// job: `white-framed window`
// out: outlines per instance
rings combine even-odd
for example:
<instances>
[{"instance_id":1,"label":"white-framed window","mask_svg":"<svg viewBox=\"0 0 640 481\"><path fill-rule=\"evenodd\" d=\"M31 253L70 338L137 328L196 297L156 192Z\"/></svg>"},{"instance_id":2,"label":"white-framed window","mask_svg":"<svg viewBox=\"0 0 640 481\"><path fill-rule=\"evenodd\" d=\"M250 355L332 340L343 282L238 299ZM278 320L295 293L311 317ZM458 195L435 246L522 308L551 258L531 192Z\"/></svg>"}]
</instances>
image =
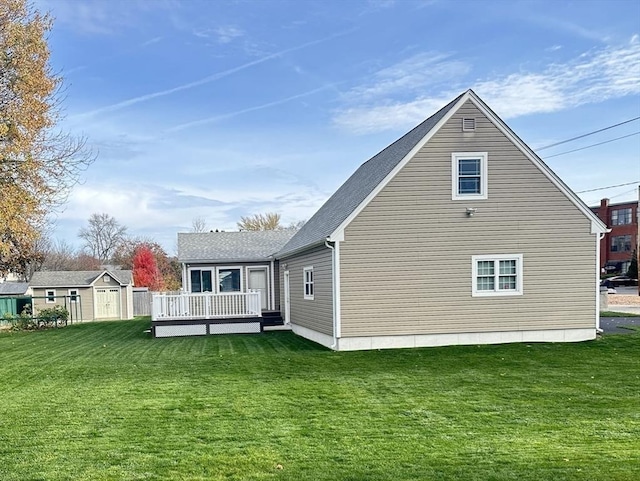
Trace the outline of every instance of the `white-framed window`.
<instances>
[{"instance_id":1,"label":"white-framed window","mask_svg":"<svg viewBox=\"0 0 640 481\"><path fill-rule=\"evenodd\" d=\"M216 267L199 269L189 269L190 291L193 293L199 293L212 292L216 293L235 292L243 292L243 283L242 268L238 266L220 266Z\"/></svg>"},{"instance_id":2,"label":"white-framed window","mask_svg":"<svg viewBox=\"0 0 640 481\"><path fill-rule=\"evenodd\" d=\"M217 267L218 285L218 293L231 292L242 292L242 269L239 267Z\"/></svg>"},{"instance_id":3,"label":"white-framed window","mask_svg":"<svg viewBox=\"0 0 640 481\"><path fill-rule=\"evenodd\" d=\"M78 300L79 294L77 289L69 289L68 293L70 302L72 303L76 303Z\"/></svg>"},{"instance_id":4,"label":"white-framed window","mask_svg":"<svg viewBox=\"0 0 640 481\"><path fill-rule=\"evenodd\" d=\"M314 271L312 266L310 267L304 267L303 270L304 295L304 299L310 300L314 300Z\"/></svg>"},{"instance_id":5,"label":"white-framed window","mask_svg":"<svg viewBox=\"0 0 640 481\"><path fill-rule=\"evenodd\" d=\"M473 279L472 296L488 296L523 295L523 254L500 254L498 255L486 255L472 256Z\"/></svg>"},{"instance_id":6,"label":"white-framed window","mask_svg":"<svg viewBox=\"0 0 640 481\"><path fill-rule=\"evenodd\" d=\"M478 200L487 199L488 175L487 176L488 169L487 165L488 161L488 156L487 152L463 152L463 153L452 153L452 200Z\"/></svg>"},{"instance_id":7,"label":"white-framed window","mask_svg":"<svg viewBox=\"0 0 640 481\"><path fill-rule=\"evenodd\" d=\"M55 303L56 301L56 291L54 290L46 290L45 297L46 295L46 303Z\"/></svg>"}]
</instances>

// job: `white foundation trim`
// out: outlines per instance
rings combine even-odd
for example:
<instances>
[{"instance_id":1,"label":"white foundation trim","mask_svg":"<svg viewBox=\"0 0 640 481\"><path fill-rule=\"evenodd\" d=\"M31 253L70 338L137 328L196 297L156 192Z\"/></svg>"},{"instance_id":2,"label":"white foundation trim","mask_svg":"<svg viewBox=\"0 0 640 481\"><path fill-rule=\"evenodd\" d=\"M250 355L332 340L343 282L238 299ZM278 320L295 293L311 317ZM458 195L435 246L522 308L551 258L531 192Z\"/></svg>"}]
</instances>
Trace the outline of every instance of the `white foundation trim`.
<instances>
[{"instance_id":1,"label":"white foundation trim","mask_svg":"<svg viewBox=\"0 0 640 481\"><path fill-rule=\"evenodd\" d=\"M343 351L424 347L459 345L497 344L527 342L577 342L596 339L596 328L583 328L581 329L569 329L495 332L408 335L398 336L344 337L337 339L335 350ZM325 346L331 348L336 340L331 336L297 325L292 324L292 330L296 334Z\"/></svg>"},{"instance_id":2,"label":"white foundation trim","mask_svg":"<svg viewBox=\"0 0 640 481\"><path fill-rule=\"evenodd\" d=\"M334 344L335 338L329 335L324 334L296 324L292 323L291 328L294 333L300 336L313 341L326 347L331 348Z\"/></svg>"}]
</instances>

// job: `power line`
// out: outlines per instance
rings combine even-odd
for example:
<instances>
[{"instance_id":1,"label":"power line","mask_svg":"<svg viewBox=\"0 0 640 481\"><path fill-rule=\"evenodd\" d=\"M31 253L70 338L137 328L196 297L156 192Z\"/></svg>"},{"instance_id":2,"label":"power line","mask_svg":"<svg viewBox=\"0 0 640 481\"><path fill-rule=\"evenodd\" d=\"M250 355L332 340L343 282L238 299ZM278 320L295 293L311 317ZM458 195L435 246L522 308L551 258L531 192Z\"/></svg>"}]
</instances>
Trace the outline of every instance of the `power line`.
<instances>
[{"instance_id":1,"label":"power line","mask_svg":"<svg viewBox=\"0 0 640 481\"><path fill-rule=\"evenodd\" d=\"M582 191L576 192L578 194L591 192L610 189L613 188L626 186L630 185L639 184L640 182L640 181L636 181L632 182L626 183L621 184L604 187L596 188Z\"/></svg>"},{"instance_id":2,"label":"power line","mask_svg":"<svg viewBox=\"0 0 640 481\"><path fill-rule=\"evenodd\" d=\"M636 117L631 119L594 131L585 134L552 144L536 149L536 151L539 151L556 146L576 140L602 132L640 119L640 117Z\"/></svg>"},{"instance_id":3,"label":"power line","mask_svg":"<svg viewBox=\"0 0 640 481\"><path fill-rule=\"evenodd\" d=\"M605 141L594 144L589 145L584 147L548 156L544 157L547 159L579 151L605 144L626 138L640 134L640 131L634 133L619 137Z\"/></svg>"}]
</instances>

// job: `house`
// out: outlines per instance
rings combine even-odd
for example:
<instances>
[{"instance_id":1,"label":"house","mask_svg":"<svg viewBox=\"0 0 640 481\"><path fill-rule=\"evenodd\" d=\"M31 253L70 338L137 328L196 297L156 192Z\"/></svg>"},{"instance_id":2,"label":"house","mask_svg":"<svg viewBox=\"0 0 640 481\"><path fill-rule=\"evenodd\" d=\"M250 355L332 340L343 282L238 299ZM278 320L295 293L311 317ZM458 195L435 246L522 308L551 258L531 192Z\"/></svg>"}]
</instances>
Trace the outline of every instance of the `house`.
<instances>
[{"instance_id":1,"label":"house","mask_svg":"<svg viewBox=\"0 0 640 481\"><path fill-rule=\"evenodd\" d=\"M27 305L31 303L31 299L27 295L29 291L29 286L27 282L11 281L7 281L3 282L0 282L0 319L7 315L15 316L21 313Z\"/></svg>"},{"instance_id":2,"label":"house","mask_svg":"<svg viewBox=\"0 0 640 481\"><path fill-rule=\"evenodd\" d=\"M638 222L638 201L610 204L608 199L602 199L599 207L591 207L591 209L610 230L601 241L601 254L600 265L602 272L611 274L618 273L625 275L629 268L634 250L638 244L639 227Z\"/></svg>"},{"instance_id":3,"label":"house","mask_svg":"<svg viewBox=\"0 0 640 481\"><path fill-rule=\"evenodd\" d=\"M295 333L336 350L351 350L465 344L550 341L580 341L595 338L599 325L598 287L600 238L608 228L516 134L470 89L359 167L278 253L281 303L285 319Z\"/></svg>"},{"instance_id":4,"label":"house","mask_svg":"<svg viewBox=\"0 0 640 481\"><path fill-rule=\"evenodd\" d=\"M132 270L96 270L94 271L45 271L35 272L29 284L33 294L33 306L35 315L39 310L59 305L65 306L76 320L121 320L133 318L133 281Z\"/></svg>"},{"instance_id":5,"label":"house","mask_svg":"<svg viewBox=\"0 0 640 481\"><path fill-rule=\"evenodd\" d=\"M277 281L278 263L273 255L296 233L295 229L283 229L282 230L196 233L178 233L178 257L182 270L182 284L185 291L192 293L210 292L217 293L244 292L256 290L261 293L261 310L278 310L280 298Z\"/></svg>"}]
</instances>

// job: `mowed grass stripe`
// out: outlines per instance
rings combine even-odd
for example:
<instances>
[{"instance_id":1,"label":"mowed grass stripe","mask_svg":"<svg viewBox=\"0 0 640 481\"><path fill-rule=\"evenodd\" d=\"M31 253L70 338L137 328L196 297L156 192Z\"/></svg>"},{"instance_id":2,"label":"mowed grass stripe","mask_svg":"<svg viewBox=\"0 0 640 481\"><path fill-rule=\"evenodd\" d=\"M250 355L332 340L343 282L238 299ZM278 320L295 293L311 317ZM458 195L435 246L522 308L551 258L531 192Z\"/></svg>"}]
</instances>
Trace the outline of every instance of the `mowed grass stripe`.
<instances>
[{"instance_id":1,"label":"mowed grass stripe","mask_svg":"<svg viewBox=\"0 0 640 481\"><path fill-rule=\"evenodd\" d=\"M249 480L258 479L313 480L493 479L628 480L640 478L640 382L639 375L640 335L609 336L595 342L572 344L525 344L335 353L285 331L248 335L153 339L142 331L149 327L149 320L81 324L52 331L0 334L0 480L49 479Z\"/></svg>"}]
</instances>

